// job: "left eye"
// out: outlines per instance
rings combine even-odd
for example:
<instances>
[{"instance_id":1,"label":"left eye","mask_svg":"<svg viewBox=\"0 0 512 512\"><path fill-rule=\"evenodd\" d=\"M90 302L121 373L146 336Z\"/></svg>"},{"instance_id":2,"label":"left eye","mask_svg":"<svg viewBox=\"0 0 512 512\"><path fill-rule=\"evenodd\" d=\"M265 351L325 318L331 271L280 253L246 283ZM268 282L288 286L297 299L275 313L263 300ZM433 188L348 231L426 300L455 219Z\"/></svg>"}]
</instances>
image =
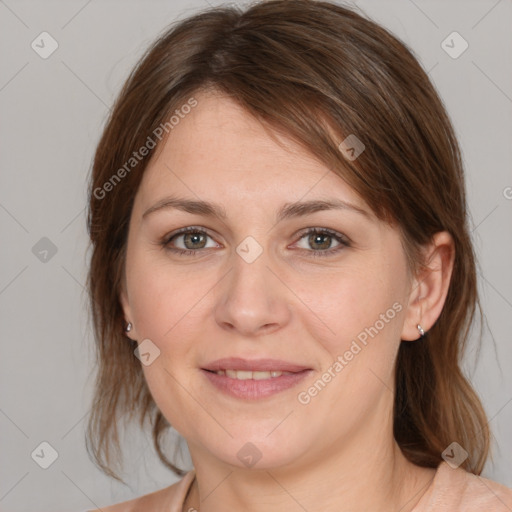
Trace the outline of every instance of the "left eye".
<instances>
[{"instance_id":1,"label":"left eye","mask_svg":"<svg viewBox=\"0 0 512 512\"><path fill-rule=\"evenodd\" d=\"M333 234L326 231L314 230L310 230L301 236L300 240L306 240L307 244L311 247L323 250L326 250L331 248L332 241L335 240L339 243L343 241L337 237Z\"/></svg>"},{"instance_id":2,"label":"left eye","mask_svg":"<svg viewBox=\"0 0 512 512\"><path fill-rule=\"evenodd\" d=\"M299 241L305 240L307 245L314 250L302 247L300 248L310 253L314 256L327 256L337 252L350 245L348 239L342 234L323 228L311 228L300 235ZM207 239L209 238L213 240L207 232L200 228L188 227L176 233L162 242L162 245L168 250L181 255L191 255L195 254L203 249L214 248L215 244L207 248ZM174 241L182 239L183 246L173 246L176 242ZM338 245L333 248L331 246L334 240Z\"/></svg>"},{"instance_id":3,"label":"left eye","mask_svg":"<svg viewBox=\"0 0 512 512\"><path fill-rule=\"evenodd\" d=\"M307 251L312 253L313 256L327 256L337 252L350 245L348 239L342 234L322 228L312 228L302 234L299 240L305 239L306 243L309 247L316 248L319 250ZM334 239L339 244L333 248L330 247Z\"/></svg>"}]
</instances>

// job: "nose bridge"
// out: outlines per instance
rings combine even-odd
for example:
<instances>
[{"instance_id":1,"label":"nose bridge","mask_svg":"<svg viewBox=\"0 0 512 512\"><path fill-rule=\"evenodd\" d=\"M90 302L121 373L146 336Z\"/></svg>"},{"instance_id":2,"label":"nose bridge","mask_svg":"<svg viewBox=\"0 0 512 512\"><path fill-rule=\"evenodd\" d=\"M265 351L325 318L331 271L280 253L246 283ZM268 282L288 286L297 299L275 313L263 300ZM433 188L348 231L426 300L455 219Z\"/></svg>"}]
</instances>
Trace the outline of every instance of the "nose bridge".
<instances>
[{"instance_id":1,"label":"nose bridge","mask_svg":"<svg viewBox=\"0 0 512 512\"><path fill-rule=\"evenodd\" d=\"M253 237L247 236L234 250L232 256L232 269L221 288L220 296L215 311L216 321L224 328L236 329L245 335L256 335L261 330L277 329L285 324L288 319L288 306L285 288L279 282L270 269L272 262L267 250Z\"/></svg>"}]
</instances>

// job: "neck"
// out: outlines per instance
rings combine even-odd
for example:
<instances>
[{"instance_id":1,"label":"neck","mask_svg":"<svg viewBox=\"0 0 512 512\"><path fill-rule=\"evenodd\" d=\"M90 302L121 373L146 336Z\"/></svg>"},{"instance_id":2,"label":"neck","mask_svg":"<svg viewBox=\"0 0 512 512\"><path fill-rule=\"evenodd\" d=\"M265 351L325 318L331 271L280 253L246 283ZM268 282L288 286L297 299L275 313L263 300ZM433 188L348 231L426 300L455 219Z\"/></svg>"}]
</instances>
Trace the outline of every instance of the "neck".
<instances>
[{"instance_id":1,"label":"neck","mask_svg":"<svg viewBox=\"0 0 512 512\"><path fill-rule=\"evenodd\" d=\"M200 512L218 512L228 510L243 510L249 512L280 512L287 509L320 510L327 512L361 512L369 510L411 512L427 490L436 470L418 467L407 461L392 436L392 418L388 417L383 426L382 415L376 414L364 426L353 433L350 439L339 439L321 453L316 452L314 460L305 458L290 465L266 469L245 469L226 464L189 445L196 473L196 479L188 497L185 510L195 509Z\"/></svg>"}]
</instances>

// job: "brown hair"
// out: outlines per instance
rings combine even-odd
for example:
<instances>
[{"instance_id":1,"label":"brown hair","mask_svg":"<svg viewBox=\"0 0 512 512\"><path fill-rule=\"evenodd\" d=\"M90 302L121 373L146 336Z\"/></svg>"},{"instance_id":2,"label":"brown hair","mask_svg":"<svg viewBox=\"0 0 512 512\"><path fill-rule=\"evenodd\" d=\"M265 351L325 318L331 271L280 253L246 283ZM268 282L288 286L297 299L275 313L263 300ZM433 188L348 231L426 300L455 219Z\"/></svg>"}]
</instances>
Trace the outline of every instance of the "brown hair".
<instances>
[{"instance_id":1,"label":"brown hair","mask_svg":"<svg viewBox=\"0 0 512 512\"><path fill-rule=\"evenodd\" d=\"M350 184L381 219L398 224L411 270L416 271L422 263L419 250L438 231L448 230L455 243L454 268L446 302L438 320L421 342L401 344L396 364L394 435L405 456L419 466L438 467L443 450L455 440L470 454L462 467L480 475L489 450L489 430L481 403L460 369L460 360L477 307L481 314L477 291L475 258L469 235L461 154L450 121L433 85L409 49L386 30L352 10L329 2L304 0L273 0L254 4L244 11L234 7L211 8L174 24L148 49L128 78L110 114L95 155L89 189L88 228L93 247L88 280L98 367L94 399L87 429L87 447L94 460L108 475L119 478L109 466L120 455L119 421L138 414L141 427L149 418L155 447L162 462L178 474L184 474L165 456L161 441L169 425L153 401L131 343L123 334L124 318L118 295L124 270L127 235L133 201L151 153L127 171L126 162L164 125L175 111L201 90L213 89L228 94L265 125L292 138ZM354 133L366 147L356 160L347 159L339 148L341 140Z\"/></svg>"}]
</instances>

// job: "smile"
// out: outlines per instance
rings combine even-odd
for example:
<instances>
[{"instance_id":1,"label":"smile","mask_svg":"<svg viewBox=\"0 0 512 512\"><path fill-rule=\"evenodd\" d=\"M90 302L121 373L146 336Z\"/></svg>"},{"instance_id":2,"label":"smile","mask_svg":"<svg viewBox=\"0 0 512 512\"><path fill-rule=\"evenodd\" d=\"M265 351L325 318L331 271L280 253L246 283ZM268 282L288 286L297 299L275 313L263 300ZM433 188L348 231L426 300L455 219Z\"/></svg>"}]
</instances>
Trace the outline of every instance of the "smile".
<instances>
[{"instance_id":1,"label":"smile","mask_svg":"<svg viewBox=\"0 0 512 512\"><path fill-rule=\"evenodd\" d=\"M258 371L236 370L232 370L219 370L215 372L217 375L226 376L232 379L243 380L264 380L279 377L283 375L291 375L293 372L277 371Z\"/></svg>"},{"instance_id":2,"label":"smile","mask_svg":"<svg viewBox=\"0 0 512 512\"><path fill-rule=\"evenodd\" d=\"M218 370L214 371L202 369L201 371L211 390L239 400L250 401L267 398L279 394L296 387L299 383L314 371L309 369L295 372L278 371Z\"/></svg>"}]
</instances>

